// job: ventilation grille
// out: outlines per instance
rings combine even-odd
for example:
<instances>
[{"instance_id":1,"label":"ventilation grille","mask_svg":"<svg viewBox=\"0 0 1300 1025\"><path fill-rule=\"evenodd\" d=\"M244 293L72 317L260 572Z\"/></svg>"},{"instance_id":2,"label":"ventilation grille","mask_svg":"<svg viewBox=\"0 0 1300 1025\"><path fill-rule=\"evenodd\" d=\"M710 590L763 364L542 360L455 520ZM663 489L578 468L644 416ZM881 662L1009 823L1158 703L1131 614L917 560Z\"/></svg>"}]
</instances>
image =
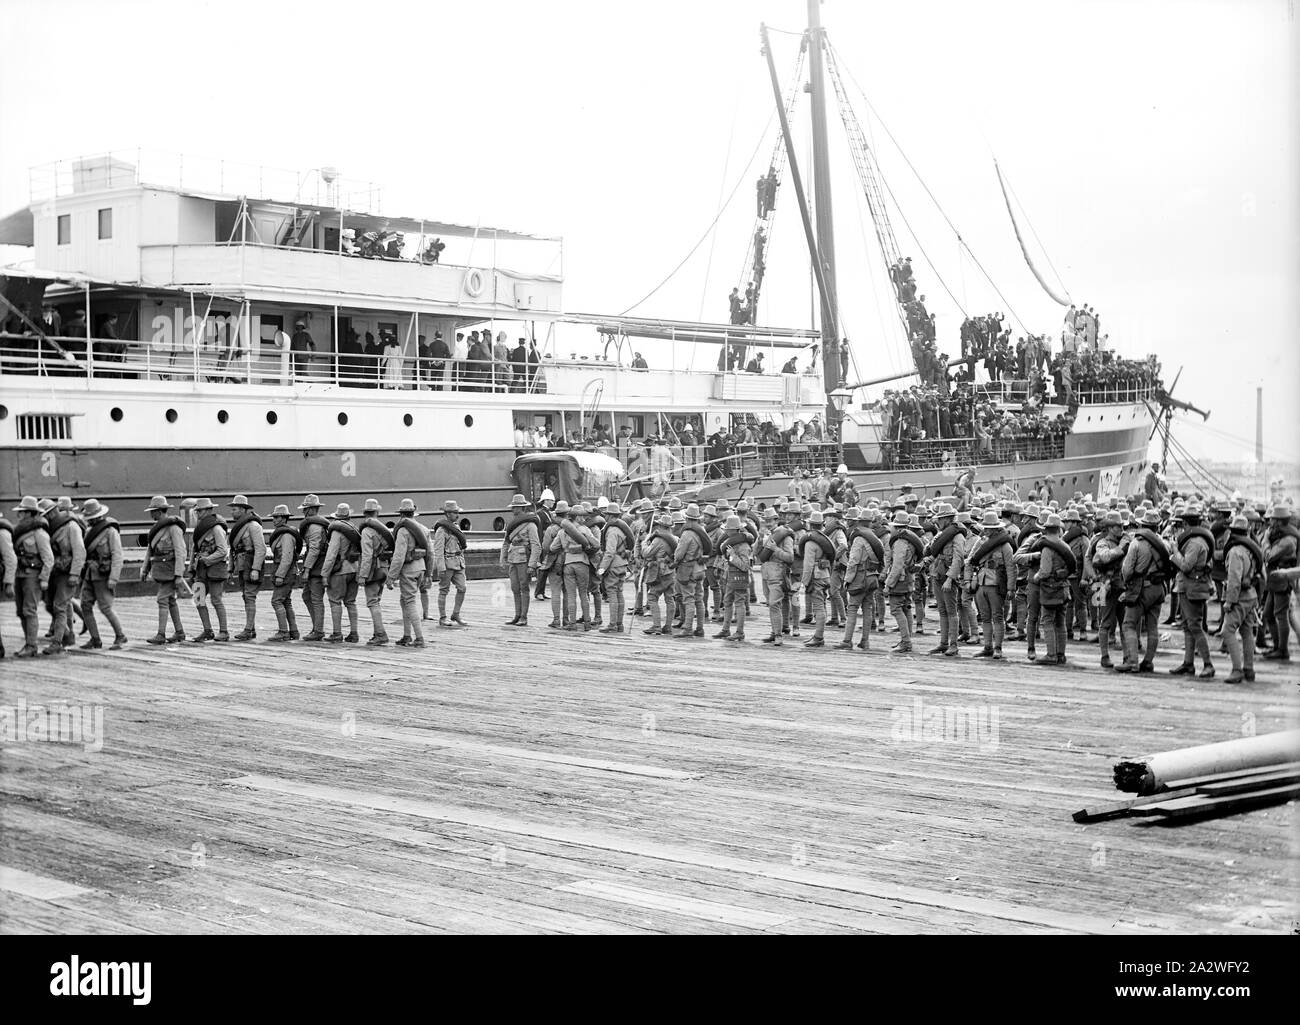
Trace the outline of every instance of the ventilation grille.
<instances>
[{"instance_id":1,"label":"ventilation grille","mask_svg":"<svg viewBox=\"0 0 1300 1025\"><path fill-rule=\"evenodd\" d=\"M72 436L72 417L68 415L40 414L22 414L17 417L17 431L19 441L61 441L70 440Z\"/></svg>"}]
</instances>

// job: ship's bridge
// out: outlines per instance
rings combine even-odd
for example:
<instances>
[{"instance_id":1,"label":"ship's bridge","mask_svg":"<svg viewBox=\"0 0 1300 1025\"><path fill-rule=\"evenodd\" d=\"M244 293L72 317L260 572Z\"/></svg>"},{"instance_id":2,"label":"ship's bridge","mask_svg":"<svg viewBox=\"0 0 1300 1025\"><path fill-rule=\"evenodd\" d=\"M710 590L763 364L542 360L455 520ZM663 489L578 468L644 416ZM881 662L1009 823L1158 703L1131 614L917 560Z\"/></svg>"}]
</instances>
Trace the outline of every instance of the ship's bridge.
<instances>
[{"instance_id":1,"label":"ship's bridge","mask_svg":"<svg viewBox=\"0 0 1300 1025\"><path fill-rule=\"evenodd\" d=\"M562 310L562 239L497 228L383 214L377 186L346 181L331 167L298 173L190 158L151 158L135 152L77 159L32 169L32 207L4 219L4 241L35 246L35 265L46 270L144 286L222 294L257 301L285 300L381 308L412 300L470 316L522 315L545 320Z\"/></svg>"}]
</instances>

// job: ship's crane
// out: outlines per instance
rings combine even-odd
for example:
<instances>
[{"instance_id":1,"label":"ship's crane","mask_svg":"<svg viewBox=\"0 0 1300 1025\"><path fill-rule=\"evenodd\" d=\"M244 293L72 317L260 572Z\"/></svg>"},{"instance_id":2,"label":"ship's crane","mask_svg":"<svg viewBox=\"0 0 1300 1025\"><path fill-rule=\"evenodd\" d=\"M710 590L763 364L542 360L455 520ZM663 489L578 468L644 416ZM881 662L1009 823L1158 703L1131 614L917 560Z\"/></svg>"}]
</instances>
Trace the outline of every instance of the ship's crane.
<instances>
[{"instance_id":1,"label":"ship's crane","mask_svg":"<svg viewBox=\"0 0 1300 1025\"><path fill-rule=\"evenodd\" d=\"M1158 408L1147 405L1154 421L1148 444L1158 430L1162 436L1162 445L1161 466L1167 468L1173 416L1176 411L1195 413L1203 417L1203 421L1207 421L1210 413L1197 407L1190 403L1174 398L1172 393L1177 384L1183 370L1181 366L1169 389L1159 388L1155 391L1155 398Z\"/></svg>"}]
</instances>

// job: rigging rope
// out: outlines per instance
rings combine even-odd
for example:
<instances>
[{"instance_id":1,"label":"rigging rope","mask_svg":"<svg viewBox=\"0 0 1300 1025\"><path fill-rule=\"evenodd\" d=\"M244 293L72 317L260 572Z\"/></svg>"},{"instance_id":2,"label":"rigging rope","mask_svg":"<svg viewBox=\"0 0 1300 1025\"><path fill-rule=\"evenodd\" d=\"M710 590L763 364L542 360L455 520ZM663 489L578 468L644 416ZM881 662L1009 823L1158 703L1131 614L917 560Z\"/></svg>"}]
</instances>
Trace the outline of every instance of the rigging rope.
<instances>
[{"instance_id":1,"label":"rigging rope","mask_svg":"<svg viewBox=\"0 0 1300 1025\"><path fill-rule=\"evenodd\" d=\"M1034 239L1037 243L1056 279L1061 288L1068 296L1069 290L1065 284L1064 280L1051 259L1050 253L1040 239L1023 203L1022 203L1009 180L999 172L1000 178L1022 212L1022 216L1025 222L1029 227Z\"/></svg>"},{"instance_id":2,"label":"rigging rope","mask_svg":"<svg viewBox=\"0 0 1300 1025\"><path fill-rule=\"evenodd\" d=\"M1020 229L1015 217L1010 197L998 163L995 157L994 162L995 169L1016 239L1020 247L1026 263L1037 281L1046 293L1061 306L1073 306L1068 296L1064 297L1058 294L1048 283L1034 263L1022 236Z\"/></svg>"},{"instance_id":3,"label":"rigging rope","mask_svg":"<svg viewBox=\"0 0 1300 1025\"><path fill-rule=\"evenodd\" d=\"M718 212L699 239L691 248L686 255L663 280L642 298L619 314L620 317L625 316L643 304L660 290L671 278L675 276L705 241L734 198L741 185L746 181L753 163L759 152L775 117L774 113L769 116L769 120L736 184Z\"/></svg>"},{"instance_id":4,"label":"rigging rope","mask_svg":"<svg viewBox=\"0 0 1300 1025\"><path fill-rule=\"evenodd\" d=\"M1032 334L980 262L969 245L965 241L960 232L953 223L935 197L927 184L913 165L905 152L867 97L866 93L853 75L850 68L848 74L850 79L861 96L867 107L880 123L882 128L930 199L958 240L970 256L974 264L981 272L1005 305L1010 314L1028 334ZM895 198L895 205L901 216L902 212ZM892 192L886 183L886 188L893 198ZM944 288L952 295L945 283ZM837 56L836 64L840 63ZM913 239L917 240L914 232ZM829 41L826 46L830 46ZM965 314L965 310L961 311Z\"/></svg>"}]
</instances>

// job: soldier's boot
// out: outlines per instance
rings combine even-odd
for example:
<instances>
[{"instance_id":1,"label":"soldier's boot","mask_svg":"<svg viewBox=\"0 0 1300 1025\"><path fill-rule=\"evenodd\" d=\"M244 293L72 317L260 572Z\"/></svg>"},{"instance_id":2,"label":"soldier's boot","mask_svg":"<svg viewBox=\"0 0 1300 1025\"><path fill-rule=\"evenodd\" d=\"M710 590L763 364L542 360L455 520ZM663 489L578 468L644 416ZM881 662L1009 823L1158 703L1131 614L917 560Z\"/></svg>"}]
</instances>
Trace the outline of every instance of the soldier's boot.
<instances>
[{"instance_id":1,"label":"soldier's boot","mask_svg":"<svg viewBox=\"0 0 1300 1025\"><path fill-rule=\"evenodd\" d=\"M200 606L197 610L203 628L200 633L191 639L191 643L201 643L214 639L214 635L211 628L210 610L205 606Z\"/></svg>"},{"instance_id":2,"label":"soldier's boot","mask_svg":"<svg viewBox=\"0 0 1300 1025\"><path fill-rule=\"evenodd\" d=\"M342 626L343 610L341 605L331 605L330 609L332 622L332 631L326 640L332 643L339 643L343 642Z\"/></svg>"},{"instance_id":3,"label":"soldier's boot","mask_svg":"<svg viewBox=\"0 0 1300 1025\"><path fill-rule=\"evenodd\" d=\"M251 600L245 598L244 602L245 618L246 622L244 628L240 633L235 635L235 641L248 640L256 639L256 598Z\"/></svg>"},{"instance_id":4,"label":"soldier's boot","mask_svg":"<svg viewBox=\"0 0 1300 1025\"><path fill-rule=\"evenodd\" d=\"M429 620L429 593L426 589L419 592L421 607L421 620Z\"/></svg>"},{"instance_id":5,"label":"soldier's boot","mask_svg":"<svg viewBox=\"0 0 1300 1025\"><path fill-rule=\"evenodd\" d=\"M440 593L437 601L439 614L439 625L444 627L449 625L449 621L447 617L446 608L446 595Z\"/></svg>"},{"instance_id":6,"label":"soldier's boot","mask_svg":"<svg viewBox=\"0 0 1300 1025\"><path fill-rule=\"evenodd\" d=\"M300 639L299 631L296 622L296 618L291 603L286 602L285 609L288 626L288 635L290 640L295 641Z\"/></svg>"},{"instance_id":7,"label":"soldier's boot","mask_svg":"<svg viewBox=\"0 0 1300 1025\"><path fill-rule=\"evenodd\" d=\"M169 615L174 628L173 634L167 638L168 643L175 643L184 641L186 637L181 618L180 607L178 601L173 600L169 606Z\"/></svg>"},{"instance_id":8,"label":"soldier's boot","mask_svg":"<svg viewBox=\"0 0 1300 1025\"><path fill-rule=\"evenodd\" d=\"M370 609L372 620L372 637L366 642L368 646L380 646L388 644L389 640L384 626L381 609L374 605Z\"/></svg>"},{"instance_id":9,"label":"soldier's boot","mask_svg":"<svg viewBox=\"0 0 1300 1025\"><path fill-rule=\"evenodd\" d=\"M461 619L461 611L466 595L466 591L458 591L456 595L451 618L451 622L463 627L468 625Z\"/></svg>"},{"instance_id":10,"label":"soldier's boot","mask_svg":"<svg viewBox=\"0 0 1300 1025\"><path fill-rule=\"evenodd\" d=\"M851 647L857 626L857 621L858 613L856 609L850 606L845 610L845 630L839 646L844 647Z\"/></svg>"},{"instance_id":11,"label":"soldier's boot","mask_svg":"<svg viewBox=\"0 0 1300 1025\"><path fill-rule=\"evenodd\" d=\"M525 580L525 586L521 589L520 598L520 613L519 622L515 625L522 626L527 625L527 618L531 602L531 592Z\"/></svg>"},{"instance_id":12,"label":"soldier's boot","mask_svg":"<svg viewBox=\"0 0 1300 1025\"><path fill-rule=\"evenodd\" d=\"M745 614L742 608L737 608L734 613L735 619L735 625L734 640L737 642L745 642L745 637L744 627L745 619Z\"/></svg>"},{"instance_id":13,"label":"soldier's boot","mask_svg":"<svg viewBox=\"0 0 1300 1025\"><path fill-rule=\"evenodd\" d=\"M590 624L592 626L600 626L603 622L601 608L601 599L598 592L592 592L593 614Z\"/></svg>"},{"instance_id":14,"label":"soldier's boot","mask_svg":"<svg viewBox=\"0 0 1300 1025\"><path fill-rule=\"evenodd\" d=\"M277 631L270 639L271 641L282 642L287 641L289 637L288 632L288 620L285 608L281 606L273 606L273 611L276 617L277 623Z\"/></svg>"},{"instance_id":15,"label":"soldier's boot","mask_svg":"<svg viewBox=\"0 0 1300 1025\"><path fill-rule=\"evenodd\" d=\"M161 645L166 644L167 640L166 636L166 632L169 620L169 609L165 606L158 606L158 628L156 634L148 639L148 644Z\"/></svg>"},{"instance_id":16,"label":"soldier's boot","mask_svg":"<svg viewBox=\"0 0 1300 1025\"><path fill-rule=\"evenodd\" d=\"M648 607L651 617L651 626L642 630L644 634L651 635L661 632L660 603L658 599L651 596Z\"/></svg>"}]
</instances>

